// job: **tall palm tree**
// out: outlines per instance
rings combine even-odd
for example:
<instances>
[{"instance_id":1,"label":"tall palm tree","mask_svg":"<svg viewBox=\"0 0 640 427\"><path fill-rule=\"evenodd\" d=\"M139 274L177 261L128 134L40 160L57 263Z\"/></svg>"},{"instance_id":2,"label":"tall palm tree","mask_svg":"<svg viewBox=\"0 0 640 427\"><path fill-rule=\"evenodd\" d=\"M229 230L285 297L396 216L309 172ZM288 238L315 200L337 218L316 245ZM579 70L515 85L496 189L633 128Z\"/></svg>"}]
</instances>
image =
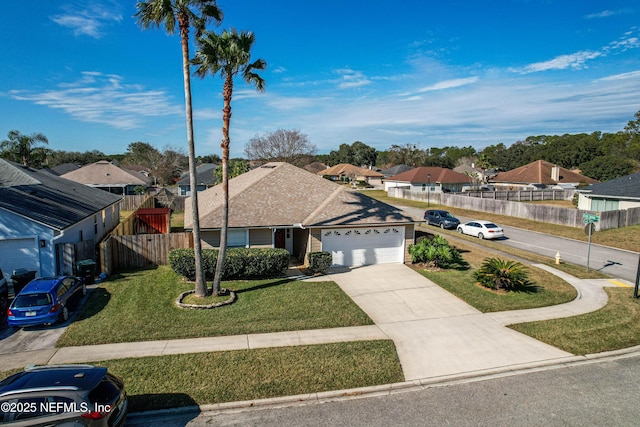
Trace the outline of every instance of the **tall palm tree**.
<instances>
[{"instance_id":1,"label":"tall palm tree","mask_svg":"<svg viewBox=\"0 0 640 427\"><path fill-rule=\"evenodd\" d=\"M212 289L214 295L219 294L227 241L229 192L228 183L228 172L230 139L229 134L234 77L240 74L246 83L254 86L260 92L264 91L265 80L255 72L266 69L266 62L260 58L251 63L251 48L255 40L253 32L241 32L224 30L220 35L207 31L203 36L198 38L198 50L193 61L196 66L196 74L203 78L208 74L214 75L219 72L224 81L223 86L223 121L221 146L222 150L222 176L223 200L223 214L220 238L220 246Z\"/></svg>"},{"instance_id":2,"label":"tall palm tree","mask_svg":"<svg viewBox=\"0 0 640 427\"><path fill-rule=\"evenodd\" d=\"M11 160L22 163L22 165L28 167L38 165L45 159L48 151L42 144L48 144L48 138L43 133L34 133L30 135L24 135L15 129L8 132L8 139L1 142L0 147L2 154Z\"/></svg>"},{"instance_id":3,"label":"tall palm tree","mask_svg":"<svg viewBox=\"0 0 640 427\"><path fill-rule=\"evenodd\" d=\"M198 199L197 195L196 164L192 112L189 49L189 28L194 27L196 37L200 37L209 21L220 23L223 17L221 10L216 6L216 0L149 0L136 3L138 24L145 29L151 27L164 28L168 34L175 34L176 29L179 29L181 40L187 135L192 214L196 276L195 293L196 297L204 297L207 293L207 289L204 275L200 234Z\"/></svg>"}]
</instances>

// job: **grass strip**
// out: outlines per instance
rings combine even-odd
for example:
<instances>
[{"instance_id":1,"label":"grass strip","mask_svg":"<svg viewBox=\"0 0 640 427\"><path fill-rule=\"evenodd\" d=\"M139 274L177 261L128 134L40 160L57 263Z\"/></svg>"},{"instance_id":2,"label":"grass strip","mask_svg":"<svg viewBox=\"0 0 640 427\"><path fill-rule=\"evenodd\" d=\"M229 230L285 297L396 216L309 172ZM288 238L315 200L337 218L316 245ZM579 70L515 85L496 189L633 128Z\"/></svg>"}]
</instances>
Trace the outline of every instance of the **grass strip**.
<instances>
[{"instance_id":1,"label":"grass strip","mask_svg":"<svg viewBox=\"0 0 640 427\"><path fill-rule=\"evenodd\" d=\"M368 325L374 322L333 282L306 282L284 278L264 280L224 281L222 287L234 290L238 298L233 304L209 310L193 310L178 308L174 303L179 294L193 288L193 284L182 281L168 266L160 266L156 269L143 270L115 276L94 290L76 318L57 343L57 347L112 343L274 332Z\"/></svg>"},{"instance_id":2,"label":"grass strip","mask_svg":"<svg viewBox=\"0 0 640 427\"><path fill-rule=\"evenodd\" d=\"M510 328L568 352L578 355L590 354L626 348L640 344L640 329L638 325L640 321L640 299L633 298L633 289L627 288L604 288L609 298L606 306L594 312L567 318L510 325Z\"/></svg>"},{"instance_id":3,"label":"grass strip","mask_svg":"<svg viewBox=\"0 0 640 427\"><path fill-rule=\"evenodd\" d=\"M138 411L268 398L354 388L405 381L393 342L389 340L369 341L208 353L200 353L102 361L95 364L104 366L124 380L129 397L130 411Z\"/></svg>"}]
</instances>

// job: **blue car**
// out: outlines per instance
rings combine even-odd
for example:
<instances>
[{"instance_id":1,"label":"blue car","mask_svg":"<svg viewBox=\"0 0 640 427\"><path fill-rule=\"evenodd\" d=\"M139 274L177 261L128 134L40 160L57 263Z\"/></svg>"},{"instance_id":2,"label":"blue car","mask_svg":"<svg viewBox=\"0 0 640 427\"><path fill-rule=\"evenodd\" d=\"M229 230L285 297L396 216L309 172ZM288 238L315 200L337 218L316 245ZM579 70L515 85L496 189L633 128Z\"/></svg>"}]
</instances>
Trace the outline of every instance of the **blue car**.
<instances>
[{"instance_id":1,"label":"blue car","mask_svg":"<svg viewBox=\"0 0 640 427\"><path fill-rule=\"evenodd\" d=\"M59 320L63 322L67 321L69 317L69 305L80 300L86 293L86 286L82 278L67 276L52 278L37 278L28 283L16 296L7 311L8 319L8 325L14 327L22 327L53 324Z\"/></svg>"}]
</instances>

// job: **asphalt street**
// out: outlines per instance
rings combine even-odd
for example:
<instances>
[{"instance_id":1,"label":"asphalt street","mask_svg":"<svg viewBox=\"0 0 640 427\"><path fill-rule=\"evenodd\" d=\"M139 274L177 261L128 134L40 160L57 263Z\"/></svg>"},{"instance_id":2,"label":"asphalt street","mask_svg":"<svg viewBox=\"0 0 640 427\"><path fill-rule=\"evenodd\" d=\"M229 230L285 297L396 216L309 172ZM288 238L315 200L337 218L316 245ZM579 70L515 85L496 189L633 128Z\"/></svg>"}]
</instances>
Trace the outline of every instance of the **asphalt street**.
<instances>
[{"instance_id":1,"label":"asphalt street","mask_svg":"<svg viewBox=\"0 0 640 427\"><path fill-rule=\"evenodd\" d=\"M337 400L308 404L292 404L286 407L246 408L229 412L216 411L199 413L194 411L155 417L149 415L130 417L126 426L172 427L179 426L323 426L491 426L497 427L560 426L638 426L638 395L640 380L640 353L632 357L621 356L573 364L432 385L425 389L373 397L348 397Z\"/></svg>"},{"instance_id":2,"label":"asphalt street","mask_svg":"<svg viewBox=\"0 0 640 427\"><path fill-rule=\"evenodd\" d=\"M517 248L555 259L556 253L560 253L561 259L569 263L586 267L588 259L590 269L596 270L617 278L623 279L634 284L639 264L640 253L634 252L593 244L590 249L588 243L584 242L502 225L498 223L504 230L506 238L495 241L505 246ZM422 218L425 210L416 208L396 205L414 217ZM478 213L477 218L457 217L462 222L467 222L476 219L482 219L482 213ZM428 229L432 228L437 233L437 227L427 226Z\"/></svg>"}]
</instances>

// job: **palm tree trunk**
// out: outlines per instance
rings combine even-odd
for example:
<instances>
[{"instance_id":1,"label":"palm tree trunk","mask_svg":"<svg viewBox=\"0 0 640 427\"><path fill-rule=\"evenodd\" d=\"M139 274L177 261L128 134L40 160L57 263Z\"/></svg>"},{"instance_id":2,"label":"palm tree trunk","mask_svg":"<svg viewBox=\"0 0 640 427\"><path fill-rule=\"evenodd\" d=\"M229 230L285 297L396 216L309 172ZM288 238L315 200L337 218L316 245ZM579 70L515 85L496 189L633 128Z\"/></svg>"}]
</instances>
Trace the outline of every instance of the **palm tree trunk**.
<instances>
[{"instance_id":1,"label":"palm tree trunk","mask_svg":"<svg viewBox=\"0 0 640 427\"><path fill-rule=\"evenodd\" d=\"M180 15L179 20L183 58L183 72L185 100L188 152L190 186L194 245L195 269L195 297L204 297L207 293L207 288L203 272L202 251L200 232L198 201L197 193L196 164L192 110L190 75L189 49L188 42L189 22L187 17Z\"/></svg>"},{"instance_id":2,"label":"palm tree trunk","mask_svg":"<svg viewBox=\"0 0 640 427\"><path fill-rule=\"evenodd\" d=\"M222 224L220 234L220 242L219 251L214 279L212 286L212 294L217 295L220 291L220 287L225 257L226 253L228 224L229 196L228 175L229 151L230 144L229 131L231 112L231 102L233 87L233 75L226 75L223 91L224 104L223 109L223 136L221 145L222 151L222 177L223 203Z\"/></svg>"}]
</instances>

